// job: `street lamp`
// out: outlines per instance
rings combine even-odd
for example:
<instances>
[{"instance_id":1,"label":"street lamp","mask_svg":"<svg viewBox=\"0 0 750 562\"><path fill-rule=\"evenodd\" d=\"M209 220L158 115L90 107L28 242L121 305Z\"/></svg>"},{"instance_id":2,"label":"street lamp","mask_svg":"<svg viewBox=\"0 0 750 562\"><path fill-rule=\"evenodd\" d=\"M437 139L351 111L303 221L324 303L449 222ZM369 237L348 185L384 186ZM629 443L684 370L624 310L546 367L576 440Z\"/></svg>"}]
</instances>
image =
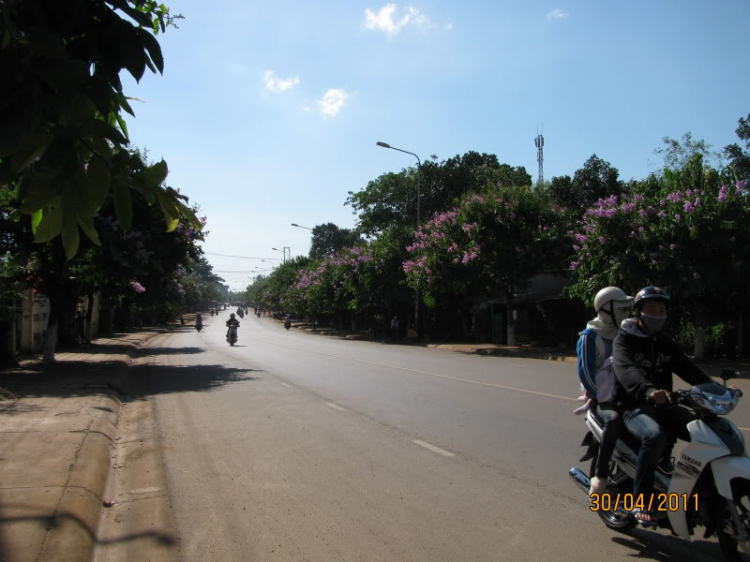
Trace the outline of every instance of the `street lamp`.
<instances>
[{"instance_id":1,"label":"street lamp","mask_svg":"<svg viewBox=\"0 0 750 562\"><path fill-rule=\"evenodd\" d=\"M305 226L301 226L301 225L295 223L291 223L291 227L292 226L299 228L310 230L312 231L314 229Z\"/></svg>"},{"instance_id":2,"label":"street lamp","mask_svg":"<svg viewBox=\"0 0 750 562\"><path fill-rule=\"evenodd\" d=\"M290 247L283 247L282 251L276 248L272 248L272 250L276 251L280 251L284 254L283 263L287 262L286 261L287 251L289 254L289 258L291 261L291 251Z\"/></svg>"},{"instance_id":3,"label":"street lamp","mask_svg":"<svg viewBox=\"0 0 750 562\"><path fill-rule=\"evenodd\" d=\"M387 143L379 141L375 144L381 147L396 150L413 156L418 160L417 177L417 228L418 230L421 222L420 217L420 183L421 161L417 154L401 149L392 146ZM415 328L418 334L419 332L419 288L417 287L415 295Z\"/></svg>"}]
</instances>

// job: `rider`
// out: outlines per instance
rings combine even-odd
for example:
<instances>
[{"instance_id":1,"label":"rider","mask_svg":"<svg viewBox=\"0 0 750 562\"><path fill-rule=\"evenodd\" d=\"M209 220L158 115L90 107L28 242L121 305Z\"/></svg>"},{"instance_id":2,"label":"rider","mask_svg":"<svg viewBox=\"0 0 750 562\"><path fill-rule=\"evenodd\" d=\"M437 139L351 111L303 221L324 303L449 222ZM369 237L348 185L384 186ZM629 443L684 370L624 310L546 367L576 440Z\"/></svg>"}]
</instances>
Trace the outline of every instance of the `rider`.
<instances>
[{"instance_id":1,"label":"rider","mask_svg":"<svg viewBox=\"0 0 750 562\"><path fill-rule=\"evenodd\" d=\"M611 365L613 342L621 323L629 316L633 303L633 298L617 287L605 287L597 293L594 300L594 307L598 316L588 323L586 329L581 332L577 345L578 374L586 395L589 399L588 408L595 407L598 416L603 422L601 442L591 481L590 494L601 494L606 491L609 474L609 464L618 438L623 428L621 416L615 408L613 391L614 381Z\"/></svg>"},{"instance_id":2,"label":"rider","mask_svg":"<svg viewBox=\"0 0 750 562\"><path fill-rule=\"evenodd\" d=\"M235 314L236 313L231 313L230 318L226 321L226 325L230 330L233 326L236 330L240 325L240 322L236 319ZM227 333L227 339L229 336L229 329Z\"/></svg>"},{"instance_id":3,"label":"rider","mask_svg":"<svg viewBox=\"0 0 750 562\"><path fill-rule=\"evenodd\" d=\"M195 318L195 322L196 326L202 326L203 322L202 320L202 316L200 312L197 312Z\"/></svg>"},{"instance_id":4,"label":"rider","mask_svg":"<svg viewBox=\"0 0 750 562\"><path fill-rule=\"evenodd\" d=\"M668 305L670 298L666 291L658 287L648 286L638 292L634 300L635 318L624 321L614 341L613 350L613 364L616 377L616 398L623 414L624 425L641 443L638 453L634 483L634 496L636 503L643 501L646 508L635 510L636 519L643 525L654 525L658 514L647 509L653 497L654 471L665 448L675 437L685 440L690 440L686 425L695 419L695 415L688 408L671 404L671 393L673 386L673 372L691 385L713 382L711 378L692 362L672 339L661 333L667 320Z\"/></svg>"}]
</instances>

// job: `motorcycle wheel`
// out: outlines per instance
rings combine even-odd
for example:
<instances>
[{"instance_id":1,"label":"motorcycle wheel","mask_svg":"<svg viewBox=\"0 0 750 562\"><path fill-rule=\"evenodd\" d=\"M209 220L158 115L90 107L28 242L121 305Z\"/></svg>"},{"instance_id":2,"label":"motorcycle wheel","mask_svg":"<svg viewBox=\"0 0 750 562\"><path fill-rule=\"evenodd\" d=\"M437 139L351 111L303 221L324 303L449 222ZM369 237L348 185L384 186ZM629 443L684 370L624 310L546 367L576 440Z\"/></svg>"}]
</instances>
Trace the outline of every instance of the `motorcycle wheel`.
<instances>
[{"instance_id":1,"label":"motorcycle wheel","mask_svg":"<svg viewBox=\"0 0 750 562\"><path fill-rule=\"evenodd\" d=\"M724 559L728 562L740 562L742 559L740 551L750 555L750 541L742 543L736 538L733 522L726 506L723 510L717 533L719 543ZM739 480L732 487L735 502L739 509L740 515L740 519L748 530L750 530L750 481L744 480Z\"/></svg>"}]
</instances>

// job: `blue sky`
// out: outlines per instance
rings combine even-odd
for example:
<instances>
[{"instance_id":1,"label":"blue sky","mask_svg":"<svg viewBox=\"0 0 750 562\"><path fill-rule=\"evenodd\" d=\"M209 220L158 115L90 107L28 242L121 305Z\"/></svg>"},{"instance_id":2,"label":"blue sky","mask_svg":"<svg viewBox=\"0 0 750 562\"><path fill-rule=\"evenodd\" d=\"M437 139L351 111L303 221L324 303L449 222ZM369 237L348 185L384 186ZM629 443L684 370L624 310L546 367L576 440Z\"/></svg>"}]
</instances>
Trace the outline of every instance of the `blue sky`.
<instances>
[{"instance_id":1,"label":"blue sky","mask_svg":"<svg viewBox=\"0 0 750 562\"><path fill-rule=\"evenodd\" d=\"M125 78L125 93L142 101L133 103L137 118L128 120L132 144L148 149L151 159L165 158L170 167L169 183L200 204L208 218L207 257L233 289L242 289L268 263L215 256L219 254L280 258L271 248L291 247L292 256L309 252L309 232L289 226L292 222L311 227L326 222L352 228L356 218L344 204L348 191L357 191L379 175L415 164L411 156L375 146L377 140L417 153L424 160L434 153L441 160L472 150L497 154L501 162L524 166L535 179L537 170L534 136L543 122L545 141L545 178L574 173L593 152L619 169L622 179L642 178L661 164L654 152L664 136L679 138L687 131L718 149L734 141L738 118L750 114L747 32L750 4L747 0L633 0L629 2L571 1L560 3L529 0L449 2L440 0L389 3L368 1L173 1L169 9L186 17L160 38L165 58L164 76L146 74L139 84Z\"/></svg>"}]
</instances>

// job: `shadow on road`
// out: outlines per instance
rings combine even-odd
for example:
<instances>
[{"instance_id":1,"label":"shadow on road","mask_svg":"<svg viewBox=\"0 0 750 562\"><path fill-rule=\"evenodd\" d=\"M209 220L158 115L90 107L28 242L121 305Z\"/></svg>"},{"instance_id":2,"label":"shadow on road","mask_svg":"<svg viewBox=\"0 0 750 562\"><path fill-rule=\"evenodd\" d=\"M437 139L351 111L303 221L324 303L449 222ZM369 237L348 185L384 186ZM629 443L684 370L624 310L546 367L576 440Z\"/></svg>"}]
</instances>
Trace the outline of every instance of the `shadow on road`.
<instances>
[{"instance_id":1,"label":"shadow on road","mask_svg":"<svg viewBox=\"0 0 750 562\"><path fill-rule=\"evenodd\" d=\"M0 530L8 530L14 526L23 524L34 523L48 531L60 527L67 533L83 532L88 536L94 545L112 545L137 540L149 540L162 548L173 549L177 548L177 538L167 533L153 531L123 535L119 537L108 539L100 539L95 532L86 522L72 512L59 511L54 514L40 514L11 517L4 514L0 515ZM35 505L15 504L5 504L1 506L3 512L26 512L35 510ZM6 545L0 533L0 560L10 560L9 554L10 550Z\"/></svg>"},{"instance_id":2,"label":"shadow on road","mask_svg":"<svg viewBox=\"0 0 750 562\"><path fill-rule=\"evenodd\" d=\"M128 384L124 390L128 399L142 399L153 395L186 392L202 392L216 390L230 384L259 380L258 376L253 376L249 373L259 373L259 370L233 368L222 365L202 365L182 365L178 366L166 365L143 365L133 366L128 369Z\"/></svg>"},{"instance_id":3,"label":"shadow on road","mask_svg":"<svg viewBox=\"0 0 750 562\"><path fill-rule=\"evenodd\" d=\"M612 538L612 542L633 550L632 557L663 562L681 562L685 560L714 560L719 561L724 560L718 543L699 539L697 533L693 541L689 543L679 538L644 529L636 528L628 535L618 535Z\"/></svg>"}]
</instances>

